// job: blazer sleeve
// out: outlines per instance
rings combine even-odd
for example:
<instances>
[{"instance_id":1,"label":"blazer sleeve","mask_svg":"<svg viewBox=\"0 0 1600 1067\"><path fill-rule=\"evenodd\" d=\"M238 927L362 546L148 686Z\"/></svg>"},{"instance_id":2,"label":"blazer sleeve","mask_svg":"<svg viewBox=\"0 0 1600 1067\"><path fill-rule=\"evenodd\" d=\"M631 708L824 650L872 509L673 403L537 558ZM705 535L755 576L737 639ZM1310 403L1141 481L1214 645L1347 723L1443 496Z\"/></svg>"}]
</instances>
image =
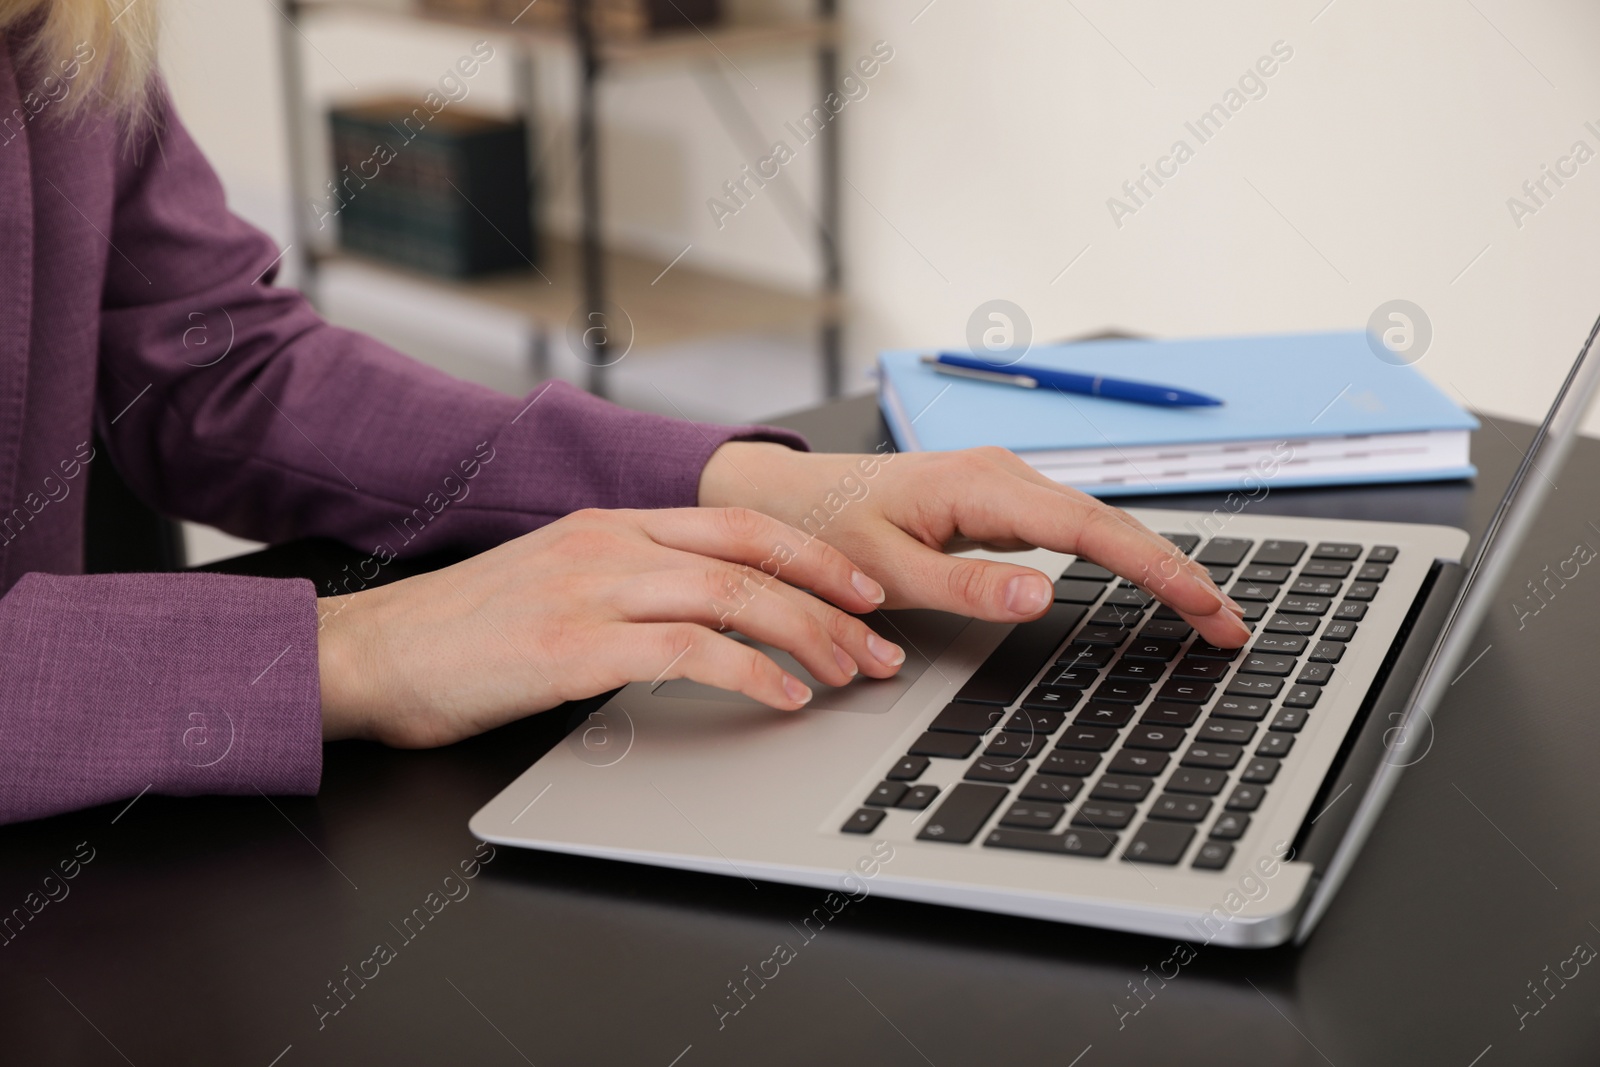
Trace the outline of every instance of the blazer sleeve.
<instances>
[{"instance_id":1,"label":"blazer sleeve","mask_svg":"<svg viewBox=\"0 0 1600 1067\"><path fill-rule=\"evenodd\" d=\"M703 464L718 445L739 436L805 444L782 430L697 424L627 411L555 382L517 399L449 378L365 337L324 323L299 294L271 284L282 253L267 237L228 213L220 184L162 95L155 132L118 162L102 308L95 424L115 466L137 493L162 511L266 542L318 534L362 550L404 556L444 548L479 551L582 507L692 506ZM0 702L0 823L155 793L315 793L322 768L315 595L312 583L202 574L63 576L28 574L0 600L0 662L8 692Z\"/></svg>"},{"instance_id":2,"label":"blazer sleeve","mask_svg":"<svg viewBox=\"0 0 1600 1067\"><path fill-rule=\"evenodd\" d=\"M163 96L156 133L119 166L112 243L129 257L112 256L107 269L96 424L118 469L143 498L167 513L269 543L304 536L327 536L368 552L383 544L400 556L444 548L481 550L580 508L691 506L696 502L699 474L714 448L733 438L764 438L805 448L803 440L781 429L705 425L622 409L562 383L545 383L520 399L454 379L371 339L323 322L299 293L271 285L281 252L269 239L228 212L219 182Z\"/></svg>"}]
</instances>

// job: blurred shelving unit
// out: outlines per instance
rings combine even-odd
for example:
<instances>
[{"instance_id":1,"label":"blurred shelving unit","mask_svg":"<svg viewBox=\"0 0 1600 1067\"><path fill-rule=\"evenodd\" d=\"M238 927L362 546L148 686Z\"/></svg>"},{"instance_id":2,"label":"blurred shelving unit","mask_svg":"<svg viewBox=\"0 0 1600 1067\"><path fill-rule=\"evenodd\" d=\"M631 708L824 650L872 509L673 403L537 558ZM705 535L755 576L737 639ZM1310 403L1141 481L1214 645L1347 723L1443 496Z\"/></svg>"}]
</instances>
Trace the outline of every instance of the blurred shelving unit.
<instances>
[{"instance_id":1,"label":"blurred shelving unit","mask_svg":"<svg viewBox=\"0 0 1600 1067\"><path fill-rule=\"evenodd\" d=\"M601 234L602 202L597 90L601 79L647 63L701 63L709 69L735 54L804 50L815 52L818 103L835 90L838 76L836 0L816 0L815 16L761 24L729 23L667 31L632 40L595 34L589 0L571 0L571 21L566 30L439 10L410 0L286 0L280 34L280 57L288 116L290 183L295 202L292 241L306 292L316 300L318 271L329 263L356 263L378 275L410 280L514 312L528 323L530 357L539 376L547 374L550 337L562 334L579 308L579 321L606 322L611 331L626 325L628 343L647 346L735 332L803 326L815 328L824 389L831 398L841 391L843 301L839 237L841 184L837 119L825 125L815 141L820 176L818 205L813 210L791 195L782 202L788 222L817 244L822 283L814 293L796 292L605 247ZM313 198L307 167L310 138L324 129L324 118L314 113L302 73L306 25L320 15L337 13L446 25L494 35L517 44L517 97L533 131L535 47L573 48L578 72L576 129L581 227L577 240L558 239L540 227L541 260L536 270L464 280L443 279L318 244L304 206ZM758 124L719 72L716 78L700 79L700 86L733 140L754 158L764 154ZM606 393L609 333L585 333L588 389L602 396ZM611 325L611 308L622 308L628 321Z\"/></svg>"}]
</instances>

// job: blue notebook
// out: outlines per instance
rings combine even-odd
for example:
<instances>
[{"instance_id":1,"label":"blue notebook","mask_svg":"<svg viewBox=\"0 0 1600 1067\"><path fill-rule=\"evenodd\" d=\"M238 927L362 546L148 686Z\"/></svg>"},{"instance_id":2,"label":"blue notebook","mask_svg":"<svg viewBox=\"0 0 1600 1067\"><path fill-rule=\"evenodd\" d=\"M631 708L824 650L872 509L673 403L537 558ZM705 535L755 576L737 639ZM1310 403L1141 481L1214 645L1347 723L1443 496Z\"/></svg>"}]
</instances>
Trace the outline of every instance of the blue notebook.
<instances>
[{"instance_id":1,"label":"blue notebook","mask_svg":"<svg viewBox=\"0 0 1600 1067\"><path fill-rule=\"evenodd\" d=\"M993 444L1011 449L1052 479L1101 496L1242 489L1255 495L1262 486L1296 486L1467 478L1476 474L1470 462L1470 433L1479 423L1412 368L1377 359L1363 332L1347 332L1162 341L1112 340L1033 348L1020 363L1175 385L1222 397L1223 407L1165 408L1047 390L1028 390L943 376L921 363L922 352L894 351L880 355L880 406L901 451L950 450Z\"/></svg>"}]
</instances>

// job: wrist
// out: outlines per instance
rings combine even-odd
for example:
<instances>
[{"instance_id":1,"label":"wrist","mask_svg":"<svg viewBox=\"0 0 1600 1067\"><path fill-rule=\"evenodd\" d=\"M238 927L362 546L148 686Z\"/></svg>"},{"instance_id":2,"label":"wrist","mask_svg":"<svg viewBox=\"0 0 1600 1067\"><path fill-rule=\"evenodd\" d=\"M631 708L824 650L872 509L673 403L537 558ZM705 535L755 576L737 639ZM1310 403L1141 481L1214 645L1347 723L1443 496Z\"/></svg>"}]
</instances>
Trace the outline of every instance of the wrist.
<instances>
[{"instance_id":1,"label":"wrist","mask_svg":"<svg viewBox=\"0 0 1600 1067\"><path fill-rule=\"evenodd\" d=\"M782 484L781 468L784 463L801 454L785 445L773 442L736 440L725 442L714 451L702 470L698 486L697 503L703 507L746 507L766 512L765 500Z\"/></svg>"},{"instance_id":2,"label":"wrist","mask_svg":"<svg viewBox=\"0 0 1600 1067\"><path fill-rule=\"evenodd\" d=\"M369 675L364 666L366 659L363 619L365 613L360 594L318 598L318 660L323 740L328 741L368 737L370 732L366 711L367 705L364 681Z\"/></svg>"}]
</instances>

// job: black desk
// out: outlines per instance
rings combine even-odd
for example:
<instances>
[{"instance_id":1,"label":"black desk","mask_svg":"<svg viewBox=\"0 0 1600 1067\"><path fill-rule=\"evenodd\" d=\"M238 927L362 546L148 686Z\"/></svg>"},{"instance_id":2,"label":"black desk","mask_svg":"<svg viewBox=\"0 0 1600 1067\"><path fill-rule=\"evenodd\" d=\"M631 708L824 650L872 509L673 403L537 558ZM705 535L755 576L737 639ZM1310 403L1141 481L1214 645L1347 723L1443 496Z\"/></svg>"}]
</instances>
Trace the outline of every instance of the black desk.
<instances>
[{"instance_id":1,"label":"black desk","mask_svg":"<svg viewBox=\"0 0 1600 1067\"><path fill-rule=\"evenodd\" d=\"M1351 878L1308 947L1259 952L1205 948L1133 1016L1130 988L1172 956L1171 942L870 898L852 905L720 1031L713 1005L820 901L816 891L504 849L409 942L393 929L475 851L467 817L560 737L571 718L554 712L443 751L401 753L355 742L328 748L322 795L314 799L144 799L0 831L0 911L15 907L79 842L90 841L96 858L0 952L0 1061L9 1064L539 1064L937 1064L1422 1064L1590 1064L1600 1058L1600 966L1584 968L1520 1026L1515 1005L1534 1006L1527 983L1546 979L1583 941L1600 948L1600 721L1594 714L1600 671L1593 635L1600 612L1600 574L1585 570L1519 632L1509 591L1478 642L1490 648L1451 692L1429 754L1408 772ZM1271 493L1260 512L1448 522L1481 529L1530 429L1505 423L1476 434L1479 484ZM1599 548L1600 443L1583 441L1513 574L1518 587L1584 541ZM870 400L852 400L789 420L822 447L870 449L880 433ZM398 946L395 957L319 1031L316 1004L382 940ZM1159 503L1212 508L1215 497Z\"/></svg>"}]
</instances>

